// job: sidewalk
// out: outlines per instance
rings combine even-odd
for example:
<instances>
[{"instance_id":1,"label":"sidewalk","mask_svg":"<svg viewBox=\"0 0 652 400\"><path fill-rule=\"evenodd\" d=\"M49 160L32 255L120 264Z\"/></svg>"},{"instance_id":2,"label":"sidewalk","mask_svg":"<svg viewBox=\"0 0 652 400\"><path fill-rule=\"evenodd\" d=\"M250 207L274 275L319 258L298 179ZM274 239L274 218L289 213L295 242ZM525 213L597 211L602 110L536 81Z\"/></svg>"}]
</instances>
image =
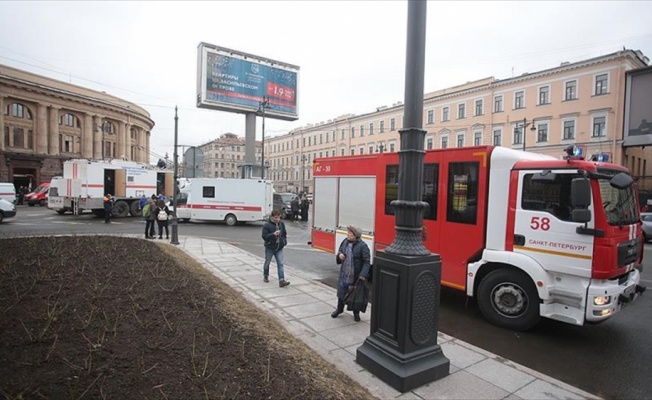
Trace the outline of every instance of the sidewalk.
<instances>
[{"instance_id":1,"label":"sidewalk","mask_svg":"<svg viewBox=\"0 0 652 400\"><path fill-rule=\"evenodd\" d=\"M370 311L362 315L362 322L354 322L352 314L347 312L334 319L330 315L336 304L335 289L303 277L297 268L285 265L285 274L291 285L284 288L278 288L275 263L270 266L270 284L262 281L262 258L225 243L214 240L192 237L181 237L178 247L197 260L217 277L241 293L255 305L276 317L288 331L303 341L321 356L363 386L379 399L552 399L600 399L593 395L440 332L438 342L444 354L450 361L450 375L405 393L400 393L371 374L355 362L356 350L370 334Z\"/></svg>"}]
</instances>

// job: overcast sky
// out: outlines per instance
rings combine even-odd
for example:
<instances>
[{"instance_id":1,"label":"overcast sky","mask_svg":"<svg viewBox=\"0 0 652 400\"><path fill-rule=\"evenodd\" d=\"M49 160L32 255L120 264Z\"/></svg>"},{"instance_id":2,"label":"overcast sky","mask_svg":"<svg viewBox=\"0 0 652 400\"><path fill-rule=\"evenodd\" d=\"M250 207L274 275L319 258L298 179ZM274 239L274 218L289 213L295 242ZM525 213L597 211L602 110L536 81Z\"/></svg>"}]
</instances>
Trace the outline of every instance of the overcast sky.
<instances>
[{"instance_id":1,"label":"overcast sky","mask_svg":"<svg viewBox=\"0 0 652 400\"><path fill-rule=\"evenodd\" d=\"M150 112L155 124L151 137L152 161L167 153L172 157L174 140L174 106L179 106L179 145L201 145L228 131L244 137L245 115L196 108L197 46L204 42L299 66L299 120L290 122L266 118L266 137L284 134L297 127L328 120L347 113L362 114L374 111L378 107L404 101L404 83L407 12L407 1L178 1L111 2L107 1L3 1L0 6L0 63L111 94L140 105ZM428 1L427 11L425 93L492 76L501 79L557 66L564 61L577 61L618 51L624 47L641 51L652 59L652 1L480 1ZM257 140L261 138L261 121L258 117Z\"/></svg>"}]
</instances>

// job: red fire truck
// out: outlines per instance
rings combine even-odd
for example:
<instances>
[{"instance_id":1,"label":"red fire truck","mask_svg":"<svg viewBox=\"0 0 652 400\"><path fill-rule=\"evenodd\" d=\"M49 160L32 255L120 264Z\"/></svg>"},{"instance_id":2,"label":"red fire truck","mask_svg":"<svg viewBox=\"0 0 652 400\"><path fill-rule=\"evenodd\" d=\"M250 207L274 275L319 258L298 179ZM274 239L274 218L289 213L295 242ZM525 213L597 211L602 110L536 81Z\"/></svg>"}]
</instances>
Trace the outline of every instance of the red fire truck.
<instances>
[{"instance_id":1,"label":"red fire truck","mask_svg":"<svg viewBox=\"0 0 652 400\"><path fill-rule=\"evenodd\" d=\"M475 297L484 316L495 325L521 330L530 329L543 317L578 325L606 320L646 289L639 285L643 245L635 185L628 171L622 166L572 157L573 149L567 149L569 156L557 158L502 147L484 146L425 151L422 200L428 204L423 221L423 235L426 248L442 257L442 285L464 291L468 296ZM399 175L399 153L385 153L317 159L314 164L314 188L312 246L334 253L346 235L346 225L359 225L372 252L388 248L395 236L395 216L392 201L398 199Z\"/></svg>"}]
</instances>

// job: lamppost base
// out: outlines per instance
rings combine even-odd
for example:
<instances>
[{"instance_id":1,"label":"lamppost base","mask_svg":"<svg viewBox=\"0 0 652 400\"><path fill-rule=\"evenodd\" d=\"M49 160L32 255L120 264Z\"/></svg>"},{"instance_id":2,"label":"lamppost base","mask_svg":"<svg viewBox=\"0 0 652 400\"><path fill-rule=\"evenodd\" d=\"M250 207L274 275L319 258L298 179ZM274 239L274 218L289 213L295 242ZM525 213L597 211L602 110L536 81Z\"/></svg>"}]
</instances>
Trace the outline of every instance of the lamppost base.
<instances>
[{"instance_id":1,"label":"lamppost base","mask_svg":"<svg viewBox=\"0 0 652 400\"><path fill-rule=\"evenodd\" d=\"M449 375L450 361L446 358L437 342L441 269L441 259L437 254L408 256L378 251L374 260L371 325L371 334L356 351L356 362L400 392L405 392Z\"/></svg>"},{"instance_id":2,"label":"lamppost base","mask_svg":"<svg viewBox=\"0 0 652 400\"><path fill-rule=\"evenodd\" d=\"M175 245L179 245L180 244L178 238L178 220L176 217L172 217L170 221L171 234L171 238L170 243Z\"/></svg>"}]
</instances>

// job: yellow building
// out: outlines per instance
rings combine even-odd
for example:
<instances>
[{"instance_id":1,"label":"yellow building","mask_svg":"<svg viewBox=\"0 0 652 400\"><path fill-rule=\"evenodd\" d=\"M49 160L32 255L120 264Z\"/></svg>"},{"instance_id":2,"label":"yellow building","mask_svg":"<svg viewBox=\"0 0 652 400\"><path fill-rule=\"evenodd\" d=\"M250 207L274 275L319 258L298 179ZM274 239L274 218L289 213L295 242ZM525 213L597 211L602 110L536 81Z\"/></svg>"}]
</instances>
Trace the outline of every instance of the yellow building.
<instances>
[{"instance_id":1,"label":"yellow building","mask_svg":"<svg viewBox=\"0 0 652 400\"><path fill-rule=\"evenodd\" d=\"M618 52L573 63L566 62L556 67L506 79L488 78L424 94L423 127L426 132L424 149L434 149L480 145L498 145L561 157L565 147L572 144L580 146L586 157L598 156L609 157L609 161L628 167L637 178L649 175L647 161L651 148L623 147L623 132L626 72L646 67L649 61L640 51L624 50ZM269 178L274 180L277 191L312 191L311 165L315 158L399 150L399 131L402 127L403 106L400 102L362 115L345 115L317 124L310 124L293 130L287 134L270 138L265 142L265 154L270 163Z\"/></svg>"},{"instance_id":2,"label":"yellow building","mask_svg":"<svg viewBox=\"0 0 652 400\"><path fill-rule=\"evenodd\" d=\"M145 163L149 162L150 132L154 125L149 113L138 105L107 94L2 65L0 65L0 124L3 134L0 144L0 182L13 182L17 186L35 186L43 182L49 182L52 177L62 174L63 161L73 158L98 159L119 158Z\"/></svg>"}]
</instances>

